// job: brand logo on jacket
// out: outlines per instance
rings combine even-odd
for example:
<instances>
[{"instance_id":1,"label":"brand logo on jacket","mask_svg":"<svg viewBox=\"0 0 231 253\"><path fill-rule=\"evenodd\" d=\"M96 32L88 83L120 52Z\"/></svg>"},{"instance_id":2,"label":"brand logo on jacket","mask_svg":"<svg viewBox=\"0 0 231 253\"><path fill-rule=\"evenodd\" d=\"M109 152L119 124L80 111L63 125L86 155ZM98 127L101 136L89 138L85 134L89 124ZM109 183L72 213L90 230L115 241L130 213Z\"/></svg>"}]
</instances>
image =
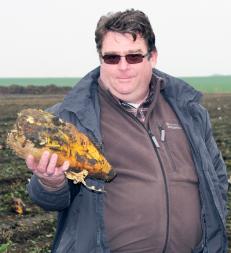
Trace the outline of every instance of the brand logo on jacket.
<instances>
[{"instance_id":1,"label":"brand logo on jacket","mask_svg":"<svg viewBox=\"0 0 231 253\"><path fill-rule=\"evenodd\" d=\"M166 122L166 125L168 129L182 129L182 127L177 123L172 123Z\"/></svg>"}]
</instances>

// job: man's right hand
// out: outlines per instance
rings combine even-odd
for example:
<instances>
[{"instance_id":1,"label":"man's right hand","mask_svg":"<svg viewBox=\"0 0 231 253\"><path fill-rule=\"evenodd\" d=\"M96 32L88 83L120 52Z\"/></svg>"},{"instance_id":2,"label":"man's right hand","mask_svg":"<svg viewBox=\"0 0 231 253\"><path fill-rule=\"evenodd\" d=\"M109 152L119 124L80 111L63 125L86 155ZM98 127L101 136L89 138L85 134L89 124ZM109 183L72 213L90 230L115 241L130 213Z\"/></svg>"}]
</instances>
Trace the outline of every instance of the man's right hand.
<instances>
[{"instance_id":1,"label":"man's right hand","mask_svg":"<svg viewBox=\"0 0 231 253\"><path fill-rule=\"evenodd\" d=\"M29 169L40 179L41 183L47 186L55 189L56 188L60 188L60 186L64 185L66 177L64 172L69 168L69 162L65 161L62 166L58 167L57 166L57 161L58 157L56 153L51 154L47 151L45 151L42 155L39 161L37 162L32 155L29 155L26 159L26 164Z\"/></svg>"}]
</instances>

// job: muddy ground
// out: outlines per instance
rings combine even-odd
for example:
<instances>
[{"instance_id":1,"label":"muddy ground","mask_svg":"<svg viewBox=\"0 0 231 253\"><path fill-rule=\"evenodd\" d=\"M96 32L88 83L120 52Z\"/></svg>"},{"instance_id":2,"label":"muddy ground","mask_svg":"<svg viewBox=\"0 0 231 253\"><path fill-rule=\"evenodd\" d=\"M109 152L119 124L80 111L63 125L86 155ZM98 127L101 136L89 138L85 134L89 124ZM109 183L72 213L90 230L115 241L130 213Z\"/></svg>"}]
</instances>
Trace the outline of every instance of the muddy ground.
<instances>
[{"instance_id":1,"label":"muddy ground","mask_svg":"<svg viewBox=\"0 0 231 253\"><path fill-rule=\"evenodd\" d=\"M7 147L5 143L6 135L9 130L12 126L16 118L17 112L24 108L39 108L43 109L63 99L63 95L25 95L22 94L18 95L0 95L0 252L35 253L50 252L50 246L53 239L55 228L55 213L46 212L31 203L26 192L26 185L31 175L26 169L24 162L13 154ZM203 104L208 108L211 118L214 131L214 135L218 145L221 150L228 169L228 173L231 174L231 94L215 94L204 96ZM25 205L23 214L16 214L14 204L14 199L20 199ZM229 238L231 238L231 215L229 213L227 227ZM228 209L230 209L231 201L231 195L229 192L229 204Z\"/></svg>"}]
</instances>

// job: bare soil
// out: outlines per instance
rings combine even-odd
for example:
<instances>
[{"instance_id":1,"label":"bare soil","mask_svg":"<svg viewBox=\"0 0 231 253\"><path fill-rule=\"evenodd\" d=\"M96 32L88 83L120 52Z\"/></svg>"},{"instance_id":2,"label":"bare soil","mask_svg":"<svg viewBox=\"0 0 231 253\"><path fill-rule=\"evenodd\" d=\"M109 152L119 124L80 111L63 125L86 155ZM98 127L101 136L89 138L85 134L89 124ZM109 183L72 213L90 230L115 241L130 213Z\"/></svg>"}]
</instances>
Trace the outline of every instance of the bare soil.
<instances>
[{"instance_id":1,"label":"bare soil","mask_svg":"<svg viewBox=\"0 0 231 253\"><path fill-rule=\"evenodd\" d=\"M56 217L54 213L44 211L30 201L26 191L26 185L31 175L26 168L23 160L17 158L7 146L5 142L7 133L11 128L16 119L17 113L24 108L39 108L44 109L62 100L64 96L62 92L58 95L44 95L24 94L0 95L0 187L0 252L6 252L29 253L50 252L50 249L54 234ZM226 163L229 175L231 175L231 94L213 94L204 96L203 104L208 110L210 114L215 138L217 142L218 146L221 150ZM15 198L21 199L25 205L25 209L23 214L16 214L13 204ZM228 215L227 229L229 238L231 238L231 214ZM231 195L229 191L228 200L228 208L230 211L231 199Z\"/></svg>"}]
</instances>

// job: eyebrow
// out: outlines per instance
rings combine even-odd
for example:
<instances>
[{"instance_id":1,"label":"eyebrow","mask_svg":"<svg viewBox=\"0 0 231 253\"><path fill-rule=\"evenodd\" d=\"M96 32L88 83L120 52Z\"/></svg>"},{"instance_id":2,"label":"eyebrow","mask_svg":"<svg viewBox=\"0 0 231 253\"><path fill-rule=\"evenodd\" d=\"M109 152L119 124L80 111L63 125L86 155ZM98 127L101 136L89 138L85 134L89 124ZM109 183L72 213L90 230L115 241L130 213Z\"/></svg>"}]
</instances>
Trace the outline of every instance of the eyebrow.
<instances>
[{"instance_id":1,"label":"eyebrow","mask_svg":"<svg viewBox=\"0 0 231 253\"><path fill-rule=\"evenodd\" d=\"M124 55L131 54L143 53L141 49L136 49L138 50L128 50L128 51L124 53ZM104 55L110 55L108 54L112 55L110 54L117 55L122 55L118 52L114 51L107 51L109 52L104 52L103 56Z\"/></svg>"}]
</instances>

